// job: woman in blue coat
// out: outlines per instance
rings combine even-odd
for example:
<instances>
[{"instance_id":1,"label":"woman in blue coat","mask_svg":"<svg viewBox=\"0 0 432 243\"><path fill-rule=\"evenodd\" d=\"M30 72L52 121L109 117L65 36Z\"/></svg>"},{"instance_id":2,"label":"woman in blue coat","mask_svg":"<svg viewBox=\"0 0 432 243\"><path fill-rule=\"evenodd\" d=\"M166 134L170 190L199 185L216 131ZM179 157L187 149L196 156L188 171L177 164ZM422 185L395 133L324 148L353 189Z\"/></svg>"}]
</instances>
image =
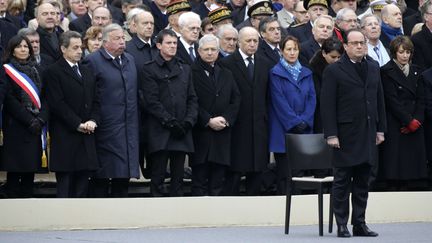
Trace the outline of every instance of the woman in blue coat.
<instances>
[{"instance_id":1,"label":"woman in blue coat","mask_svg":"<svg viewBox=\"0 0 432 243\"><path fill-rule=\"evenodd\" d=\"M287 161L285 157L285 133L307 134L313 132L313 126L314 114L316 103L316 98L311 69L302 66L298 60L300 49L299 41L295 37L287 36L281 43L282 57L276 66L271 69L270 74L270 84L269 89L270 95L269 122L270 126L269 147L270 151L274 153L278 179L278 193L283 194L286 192Z\"/></svg>"}]
</instances>

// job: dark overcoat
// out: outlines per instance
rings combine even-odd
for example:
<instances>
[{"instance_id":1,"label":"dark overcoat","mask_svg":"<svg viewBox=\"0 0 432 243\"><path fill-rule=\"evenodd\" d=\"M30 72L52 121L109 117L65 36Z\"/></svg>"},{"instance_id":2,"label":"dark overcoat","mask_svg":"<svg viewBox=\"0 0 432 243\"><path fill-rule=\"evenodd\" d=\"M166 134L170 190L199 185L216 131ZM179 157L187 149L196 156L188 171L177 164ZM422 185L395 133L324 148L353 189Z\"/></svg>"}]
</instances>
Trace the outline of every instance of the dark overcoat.
<instances>
[{"instance_id":1,"label":"dark overcoat","mask_svg":"<svg viewBox=\"0 0 432 243\"><path fill-rule=\"evenodd\" d=\"M341 59L334 63L329 65L324 71L321 93L321 111L324 133L325 137L338 136L340 144L340 149L334 149L334 156L333 163L335 167L349 167L365 163L376 164L378 156L376 142L376 132L385 132L386 123L384 99L378 63L369 59L365 59L367 66L367 75L364 81L362 80L348 56L344 54Z\"/></svg>"},{"instance_id":2,"label":"dark overcoat","mask_svg":"<svg viewBox=\"0 0 432 243\"><path fill-rule=\"evenodd\" d=\"M2 122L3 134L3 143L2 160L0 165L0 169L9 172L37 172L41 169L42 147L41 135L37 135L30 132L28 128L31 122L36 116L28 110L21 102L22 99L21 94L22 88L17 85L10 77L6 75L3 67L1 73L2 80L5 84L7 90L3 104ZM42 106L38 117L45 121L48 121L48 107L43 93L42 91L40 98Z\"/></svg>"},{"instance_id":3,"label":"dark overcoat","mask_svg":"<svg viewBox=\"0 0 432 243\"><path fill-rule=\"evenodd\" d=\"M176 138L171 136L171 132L163 125L174 119L180 122L188 122L193 126L196 122L198 111L198 106L197 99L193 85L190 66L184 63L176 57L169 62L167 62L158 54L155 59L145 64L143 70L140 75L141 91L143 95L143 102L145 110L148 115L144 126L147 144L146 152L151 153L164 150L173 151L190 152L194 152L192 133L190 129L185 136L181 138Z\"/></svg>"},{"instance_id":4,"label":"dark overcoat","mask_svg":"<svg viewBox=\"0 0 432 243\"><path fill-rule=\"evenodd\" d=\"M81 16L74 20L69 23L69 30L74 31L76 31L85 35L85 33L90 26L91 28L91 21L92 21L89 14L87 13L82 16Z\"/></svg>"},{"instance_id":5,"label":"dark overcoat","mask_svg":"<svg viewBox=\"0 0 432 243\"><path fill-rule=\"evenodd\" d=\"M425 144L427 157L428 161L432 161L432 68L430 68L425 71L421 74L421 79L424 85L425 91L425 119L423 125L425 132Z\"/></svg>"},{"instance_id":6,"label":"dark overcoat","mask_svg":"<svg viewBox=\"0 0 432 243\"><path fill-rule=\"evenodd\" d=\"M421 31L415 34L411 37L411 39L414 45L414 52L413 56L412 63L417 65L424 70L428 69L428 68L432 67L432 34L430 30L425 26L427 25L423 25Z\"/></svg>"},{"instance_id":7,"label":"dark overcoat","mask_svg":"<svg viewBox=\"0 0 432 243\"><path fill-rule=\"evenodd\" d=\"M137 35L133 35L132 39L126 43L126 51L134 57L135 63L137 69L137 73L141 72L145 63L154 59L158 54L158 50L156 47L154 42L152 42L152 45L145 44Z\"/></svg>"},{"instance_id":8,"label":"dark overcoat","mask_svg":"<svg viewBox=\"0 0 432 243\"><path fill-rule=\"evenodd\" d=\"M279 62L280 58L280 54L270 46L265 40L261 39L259 43L259 46L257 52L260 55L266 58L270 64L272 66L276 65Z\"/></svg>"},{"instance_id":9,"label":"dark overcoat","mask_svg":"<svg viewBox=\"0 0 432 243\"><path fill-rule=\"evenodd\" d=\"M177 44L177 48L176 57L177 57L182 60L185 64L192 65L194 62L195 61L191 59L189 52L180 40L179 38ZM198 58L199 55L198 50L198 44L195 43L194 45L194 49L196 58Z\"/></svg>"},{"instance_id":10,"label":"dark overcoat","mask_svg":"<svg viewBox=\"0 0 432 243\"><path fill-rule=\"evenodd\" d=\"M288 34L293 36L297 38L299 41L301 43L306 41L313 37L312 30L312 24L309 22L305 22L307 23L304 23L292 26L288 28Z\"/></svg>"},{"instance_id":11,"label":"dark overcoat","mask_svg":"<svg viewBox=\"0 0 432 243\"><path fill-rule=\"evenodd\" d=\"M86 134L76 131L80 124L92 119L98 124L100 123L99 114L99 102L96 93L95 80L90 70L79 64L79 70L82 77L78 76L64 58L61 59L46 69L42 75L43 80L47 80L46 85L46 95L48 104L50 108L50 112L49 129L51 141L50 146L50 170L54 172L67 172L89 170L94 170L98 169L99 165L96 154L95 134Z\"/></svg>"},{"instance_id":12,"label":"dark overcoat","mask_svg":"<svg viewBox=\"0 0 432 243\"><path fill-rule=\"evenodd\" d=\"M51 43L50 38L45 31L44 32L40 26L35 30L39 33L40 39L40 52L41 54L45 54L51 57L53 61L54 62L60 59L61 55L60 52L61 54L60 48L57 46L53 46ZM60 36L60 35L57 31L56 33L58 39Z\"/></svg>"},{"instance_id":13,"label":"dark overcoat","mask_svg":"<svg viewBox=\"0 0 432 243\"><path fill-rule=\"evenodd\" d=\"M233 74L242 97L239 111L236 123L233 127L232 135L231 164L231 170L238 172L259 172L265 170L269 161L268 140L268 115L267 111L268 103L268 75L271 67L266 59L256 54L254 56L254 80L249 80L248 75L247 68L238 49L233 54L220 60L221 64L229 69Z\"/></svg>"},{"instance_id":14,"label":"dark overcoat","mask_svg":"<svg viewBox=\"0 0 432 243\"><path fill-rule=\"evenodd\" d=\"M420 74L420 68L416 66L410 66L410 71L407 78L393 60L391 60L381 68L381 75L385 99L387 123L387 131L384 142L380 147L381 156L379 170L380 176L384 179L400 180L425 178L427 170L426 167L426 158L424 142L424 130L421 126L415 133L403 134L400 132L400 128L408 125L412 119L416 119L424 124L424 87L423 82L419 80Z\"/></svg>"},{"instance_id":15,"label":"dark overcoat","mask_svg":"<svg viewBox=\"0 0 432 243\"><path fill-rule=\"evenodd\" d=\"M320 50L320 46L316 40L312 37L310 39L300 44L300 53L299 60L303 66L304 65L310 67L309 63L312 58L317 51Z\"/></svg>"},{"instance_id":16,"label":"dark overcoat","mask_svg":"<svg viewBox=\"0 0 432 243\"><path fill-rule=\"evenodd\" d=\"M196 165L209 161L220 164L226 165L230 165L231 145L231 139L232 127L235 123L240 104L240 93L231 71L216 64L214 70L215 82L209 78L202 67L198 63L192 64L192 77L195 89L198 99L199 110L197 123L193 130L193 135L195 147L195 152L192 157L191 164ZM229 126L219 131L212 130L208 125L210 118L221 116L225 118Z\"/></svg>"},{"instance_id":17,"label":"dark overcoat","mask_svg":"<svg viewBox=\"0 0 432 243\"><path fill-rule=\"evenodd\" d=\"M101 166L95 175L98 178L139 178L139 163L138 158L139 148L138 144L139 140L138 129L138 97L137 76L135 64L133 57L127 53L123 53L121 56L122 65L120 65L102 48L97 51L87 56L84 60L83 64L89 67L95 77L97 90L100 103L100 122L95 132L97 153L98 159Z\"/></svg>"}]
</instances>

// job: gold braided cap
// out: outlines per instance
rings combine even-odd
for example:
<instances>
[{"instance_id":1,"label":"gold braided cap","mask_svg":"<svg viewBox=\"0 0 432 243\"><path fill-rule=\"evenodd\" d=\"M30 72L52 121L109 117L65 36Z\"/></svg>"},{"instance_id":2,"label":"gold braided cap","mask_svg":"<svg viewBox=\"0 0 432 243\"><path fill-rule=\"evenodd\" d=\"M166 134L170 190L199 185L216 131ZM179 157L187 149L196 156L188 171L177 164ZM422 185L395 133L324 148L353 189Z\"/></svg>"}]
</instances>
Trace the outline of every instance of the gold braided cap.
<instances>
[{"instance_id":1,"label":"gold braided cap","mask_svg":"<svg viewBox=\"0 0 432 243\"><path fill-rule=\"evenodd\" d=\"M231 19L231 11L226 7L224 6L213 10L208 13L208 16L212 24L215 24L223 20L227 19Z\"/></svg>"}]
</instances>

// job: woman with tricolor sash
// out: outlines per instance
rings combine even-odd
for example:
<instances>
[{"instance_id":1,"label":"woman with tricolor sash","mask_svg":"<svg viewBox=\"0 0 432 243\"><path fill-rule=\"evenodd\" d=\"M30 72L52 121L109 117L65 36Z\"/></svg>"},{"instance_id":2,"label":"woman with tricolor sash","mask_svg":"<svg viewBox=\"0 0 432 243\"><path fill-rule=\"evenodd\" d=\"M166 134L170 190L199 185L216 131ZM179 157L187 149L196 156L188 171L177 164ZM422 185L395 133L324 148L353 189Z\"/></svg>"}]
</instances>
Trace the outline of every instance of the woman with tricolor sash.
<instances>
[{"instance_id":1,"label":"woman with tricolor sash","mask_svg":"<svg viewBox=\"0 0 432 243\"><path fill-rule=\"evenodd\" d=\"M42 167L46 167L46 144L45 127L48 116L48 111L43 98L41 97L42 83L36 68L36 64L30 42L26 37L18 36L11 38L4 53L1 78L7 89L3 105L3 151L0 163L0 169L7 172L6 193L9 198L32 197L33 193L33 188L34 174L39 171Z\"/></svg>"}]
</instances>

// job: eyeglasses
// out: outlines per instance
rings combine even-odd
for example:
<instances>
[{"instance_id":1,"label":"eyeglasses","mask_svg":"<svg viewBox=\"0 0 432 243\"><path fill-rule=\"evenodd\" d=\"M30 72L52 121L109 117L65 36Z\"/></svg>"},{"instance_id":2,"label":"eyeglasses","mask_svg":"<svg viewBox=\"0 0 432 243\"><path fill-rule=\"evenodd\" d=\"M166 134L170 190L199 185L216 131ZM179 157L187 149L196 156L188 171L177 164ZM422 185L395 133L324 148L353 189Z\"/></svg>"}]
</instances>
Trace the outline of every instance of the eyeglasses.
<instances>
[{"instance_id":1,"label":"eyeglasses","mask_svg":"<svg viewBox=\"0 0 432 243\"><path fill-rule=\"evenodd\" d=\"M367 43L364 41L349 41L347 42L349 45L358 46L359 45L363 46Z\"/></svg>"},{"instance_id":2,"label":"eyeglasses","mask_svg":"<svg viewBox=\"0 0 432 243\"><path fill-rule=\"evenodd\" d=\"M201 27L188 27L186 28L190 31L197 31L197 32L201 31Z\"/></svg>"},{"instance_id":3,"label":"eyeglasses","mask_svg":"<svg viewBox=\"0 0 432 243\"><path fill-rule=\"evenodd\" d=\"M358 20L356 19L345 19L341 21L343 21L349 23L358 23Z\"/></svg>"}]
</instances>

